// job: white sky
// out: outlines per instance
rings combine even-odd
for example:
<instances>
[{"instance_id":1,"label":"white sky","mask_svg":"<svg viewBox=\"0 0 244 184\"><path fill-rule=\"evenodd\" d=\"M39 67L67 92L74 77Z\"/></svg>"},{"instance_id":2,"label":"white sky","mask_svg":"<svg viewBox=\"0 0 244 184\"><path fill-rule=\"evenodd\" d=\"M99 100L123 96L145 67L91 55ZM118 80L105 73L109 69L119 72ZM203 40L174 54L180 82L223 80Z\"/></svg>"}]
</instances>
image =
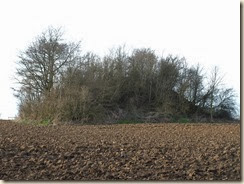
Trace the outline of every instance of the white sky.
<instances>
[{"instance_id":1,"label":"white sky","mask_svg":"<svg viewBox=\"0 0 244 184\"><path fill-rule=\"evenodd\" d=\"M237 95L240 97L240 2L236 0L206 0L202 1L196 0L20 0L8 0L6 1L0 1L0 49L1 53L0 64L0 110L1 118L14 117L17 113L17 100L13 96L13 92L10 88L14 86L13 78L15 70L18 52L25 49L28 45L37 36L50 25L64 27L66 38L73 40L81 40L85 50L93 51L101 56L108 52L108 49L119 45L126 44L129 48L148 47L155 49L157 53L172 54L186 57L189 64L195 64L200 63L208 71L215 65L219 67L221 71L225 76L224 80L228 87L233 87L236 91ZM239 105L240 98L238 96L237 100Z\"/></svg>"}]
</instances>

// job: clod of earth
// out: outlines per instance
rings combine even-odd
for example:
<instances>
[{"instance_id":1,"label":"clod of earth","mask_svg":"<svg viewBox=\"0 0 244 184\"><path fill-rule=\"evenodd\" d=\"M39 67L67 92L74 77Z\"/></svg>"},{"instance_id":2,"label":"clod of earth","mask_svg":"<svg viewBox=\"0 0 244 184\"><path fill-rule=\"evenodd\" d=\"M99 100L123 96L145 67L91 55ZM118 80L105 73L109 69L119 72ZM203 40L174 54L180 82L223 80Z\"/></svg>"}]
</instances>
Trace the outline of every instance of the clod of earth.
<instances>
[{"instance_id":1,"label":"clod of earth","mask_svg":"<svg viewBox=\"0 0 244 184\"><path fill-rule=\"evenodd\" d=\"M240 124L152 124L120 125L103 125L91 126L87 125L75 126L70 125L50 126L38 126L0 121L0 180L9 180L241 180L240 165Z\"/></svg>"}]
</instances>

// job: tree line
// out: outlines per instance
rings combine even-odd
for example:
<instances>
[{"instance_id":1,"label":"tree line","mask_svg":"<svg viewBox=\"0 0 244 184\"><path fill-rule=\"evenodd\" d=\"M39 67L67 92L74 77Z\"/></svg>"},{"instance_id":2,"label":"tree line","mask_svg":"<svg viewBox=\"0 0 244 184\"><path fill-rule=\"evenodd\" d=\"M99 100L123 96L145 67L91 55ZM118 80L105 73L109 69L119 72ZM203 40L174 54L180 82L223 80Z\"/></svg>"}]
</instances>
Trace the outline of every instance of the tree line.
<instances>
[{"instance_id":1,"label":"tree line","mask_svg":"<svg viewBox=\"0 0 244 184\"><path fill-rule=\"evenodd\" d=\"M188 66L185 58L171 55L165 56L157 56L154 50L147 48L139 48L128 51L125 46L121 46L111 49L109 53L103 57L101 57L91 52L81 53L81 42L69 42L63 39L63 30L50 27L36 38L24 51L19 54L18 67L16 73L16 79L20 87L15 89L15 95L19 100L19 115L20 119L37 120L47 120L51 122L107 123L126 122L126 121L147 122L169 122L176 121L183 118L192 121L212 121L221 119L232 120L235 112L235 94L233 89L223 87L223 80L220 75L218 68L216 66L208 75L204 74L203 68L199 64L195 66Z\"/></svg>"}]
</instances>

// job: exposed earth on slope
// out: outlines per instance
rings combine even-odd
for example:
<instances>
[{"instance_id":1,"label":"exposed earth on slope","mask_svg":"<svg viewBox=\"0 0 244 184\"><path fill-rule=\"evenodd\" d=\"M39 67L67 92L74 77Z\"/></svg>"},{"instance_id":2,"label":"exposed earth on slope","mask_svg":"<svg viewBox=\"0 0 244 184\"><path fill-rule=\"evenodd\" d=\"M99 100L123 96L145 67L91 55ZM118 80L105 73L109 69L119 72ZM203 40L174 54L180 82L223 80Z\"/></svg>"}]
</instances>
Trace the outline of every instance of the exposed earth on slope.
<instances>
[{"instance_id":1,"label":"exposed earth on slope","mask_svg":"<svg viewBox=\"0 0 244 184\"><path fill-rule=\"evenodd\" d=\"M16 123L11 121L0 121L0 179L3 180L241 180L240 165L240 124L149 124L113 125L70 125L40 126Z\"/></svg>"}]
</instances>

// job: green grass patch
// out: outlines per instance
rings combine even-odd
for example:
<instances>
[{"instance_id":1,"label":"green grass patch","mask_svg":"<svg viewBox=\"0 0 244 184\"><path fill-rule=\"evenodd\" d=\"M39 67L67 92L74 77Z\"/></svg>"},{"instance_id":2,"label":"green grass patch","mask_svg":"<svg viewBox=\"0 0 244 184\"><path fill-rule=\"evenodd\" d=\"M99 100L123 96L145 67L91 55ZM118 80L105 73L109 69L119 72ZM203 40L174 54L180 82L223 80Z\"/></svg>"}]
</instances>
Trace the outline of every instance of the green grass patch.
<instances>
[{"instance_id":1,"label":"green grass patch","mask_svg":"<svg viewBox=\"0 0 244 184\"><path fill-rule=\"evenodd\" d=\"M179 118L178 121L178 123L184 123L182 124L186 123L189 123L189 119L187 118Z\"/></svg>"},{"instance_id":2,"label":"green grass patch","mask_svg":"<svg viewBox=\"0 0 244 184\"><path fill-rule=\"evenodd\" d=\"M172 118L172 120L173 123L179 123L183 124L188 123L190 122L189 118L185 117L176 117L178 116Z\"/></svg>"},{"instance_id":3,"label":"green grass patch","mask_svg":"<svg viewBox=\"0 0 244 184\"><path fill-rule=\"evenodd\" d=\"M37 124L45 126L50 125L52 123L51 120L42 120L38 123Z\"/></svg>"},{"instance_id":4,"label":"green grass patch","mask_svg":"<svg viewBox=\"0 0 244 184\"><path fill-rule=\"evenodd\" d=\"M40 126L46 126L52 124L52 121L50 119L38 120L32 120L26 119L22 119L18 121L20 122L18 123L27 124L28 124Z\"/></svg>"},{"instance_id":5,"label":"green grass patch","mask_svg":"<svg viewBox=\"0 0 244 184\"><path fill-rule=\"evenodd\" d=\"M142 121L134 120L120 120L116 122L118 123L116 124L135 124L144 123Z\"/></svg>"}]
</instances>

